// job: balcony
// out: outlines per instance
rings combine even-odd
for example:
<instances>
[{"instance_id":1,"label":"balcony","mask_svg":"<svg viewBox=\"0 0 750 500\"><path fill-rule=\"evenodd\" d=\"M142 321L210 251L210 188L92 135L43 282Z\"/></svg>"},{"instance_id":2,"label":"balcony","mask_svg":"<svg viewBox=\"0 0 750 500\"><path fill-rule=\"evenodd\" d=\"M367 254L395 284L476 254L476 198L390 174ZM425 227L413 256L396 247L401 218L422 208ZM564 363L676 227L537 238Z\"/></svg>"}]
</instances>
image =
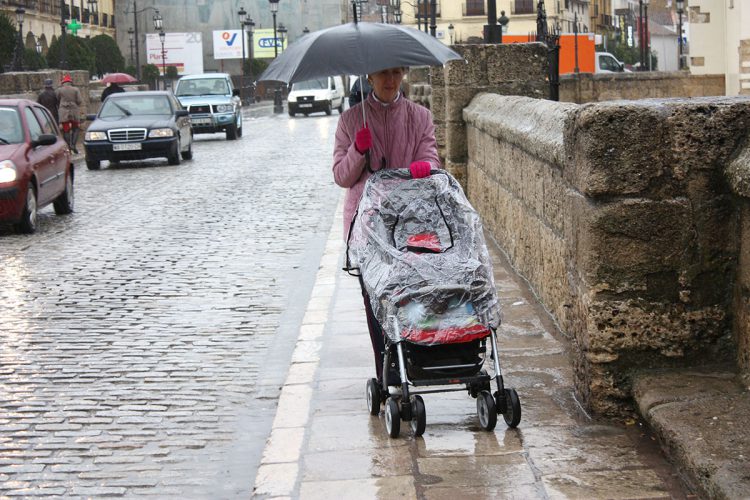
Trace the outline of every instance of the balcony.
<instances>
[{"instance_id":1,"label":"balcony","mask_svg":"<svg viewBox=\"0 0 750 500\"><path fill-rule=\"evenodd\" d=\"M511 14L513 15L536 14L536 2L533 0L513 0L511 3Z\"/></svg>"}]
</instances>

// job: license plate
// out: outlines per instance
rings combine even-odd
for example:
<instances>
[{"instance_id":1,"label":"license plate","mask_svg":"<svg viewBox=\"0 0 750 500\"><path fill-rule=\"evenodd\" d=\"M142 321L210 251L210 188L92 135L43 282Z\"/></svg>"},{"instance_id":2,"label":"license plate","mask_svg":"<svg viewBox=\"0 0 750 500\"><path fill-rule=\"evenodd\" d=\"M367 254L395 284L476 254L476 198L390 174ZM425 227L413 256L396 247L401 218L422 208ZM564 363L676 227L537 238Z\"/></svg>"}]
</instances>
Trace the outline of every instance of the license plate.
<instances>
[{"instance_id":1,"label":"license plate","mask_svg":"<svg viewBox=\"0 0 750 500\"><path fill-rule=\"evenodd\" d=\"M129 143L127 144L114 144L113 147L113 151L130 151L141 150L142 148L142 144L140 143Z\"/></svg>"},{"instance_id":2,"label":"license plate","mask_svg":"<svg viewBox=\"0 0 750 500\"><path fill-rule=\"evenodd\" d=\"M210 124L211 122L211 118L191 118L191 122L194 124Z\"/></svg>"},{"instance_id":3,"label":"license plate","mask_svg":"<svg viewBox=\"0 0 750 500\"><path fill-rule=\"evenodd\" d=\"M312 104L300 104L299 107L302 108L311 108L312 106Z\"/></svg>"}]
</instances>

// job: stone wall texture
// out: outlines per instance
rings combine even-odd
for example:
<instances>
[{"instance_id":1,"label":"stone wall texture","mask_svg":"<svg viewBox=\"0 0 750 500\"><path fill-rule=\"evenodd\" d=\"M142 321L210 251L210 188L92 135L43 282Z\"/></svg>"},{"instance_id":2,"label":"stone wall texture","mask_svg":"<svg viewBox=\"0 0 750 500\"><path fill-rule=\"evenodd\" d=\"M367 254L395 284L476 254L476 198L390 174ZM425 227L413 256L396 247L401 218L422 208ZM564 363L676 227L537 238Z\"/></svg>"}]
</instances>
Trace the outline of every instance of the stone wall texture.
<instances>
[{"instance_id":1,"label":"stone wall texture","mask_svg":"<svg viewBox=\"0 0 750 500\"><path fill-rule=\"evenodd\" d=\"M59 86L64 74L70 74L74 85L80 89L83 102L82 111L93 113L98 107L90 112L91 106L89 95L89 73L86 71L76 71L45 70L36 72L10 72L0 74L0 97L5 98L24 98L36 101L39 92L43 89L45 79L51 78L56 89Z\"/></svg>"},{"instance_id":2,"label":"stone wall texture","mask_svg":"<svg viewBox=\"0 0 750 500\"><path fill-rule=\"evenodd\" d=\"M702 363L728 362L734 355L748 371L750 347L750 208L746 202L750 186L750 153L742 154L750 124L750 98L715 98L620 101L581 105L486 93L475 96L462 112L466 125L466 185L471 201L480 212L487 228L574 343L577 393L597 414L614 415L629 407L631 374L640 369Z\"/></svg>"},{"instance_id":3,"label":"stone wall texture","mask_svg":"<svg viewBox=\"0 0 750 500\"><path fill-rule=\"evenodd\" d=\"M566 102L583 103L625 99L629 100L647 98L725 96L725 80L724 75L691 75L685 72L644 72L642 73L621 73L599 74L582 73L577 75L562 75L560 79L560 101Z\"/></svg>"}]
</instances>

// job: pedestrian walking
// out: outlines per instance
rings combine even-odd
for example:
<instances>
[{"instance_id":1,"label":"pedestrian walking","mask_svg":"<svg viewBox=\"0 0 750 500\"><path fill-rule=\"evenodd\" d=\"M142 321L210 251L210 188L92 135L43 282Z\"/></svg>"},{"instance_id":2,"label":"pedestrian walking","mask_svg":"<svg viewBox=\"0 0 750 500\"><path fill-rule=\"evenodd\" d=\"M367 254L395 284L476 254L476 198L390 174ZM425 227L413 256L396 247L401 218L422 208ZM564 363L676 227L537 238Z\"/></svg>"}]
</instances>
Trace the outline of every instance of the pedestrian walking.
<instances>
[{"instance_id":1,"label":"pedestrian walking","mask_svg":"<svg viewBox=\"0 0 750 500\"><path fill-rule=\"evenodd\" d=\"M382 169L409 167L413 177L418 178L428 176L431 168L440 168L440 164L431 112L426 108L408 100L401 94L401 85L407 68L396 67L368 74L368 82L373 90L362 102L344 112L340 117L335 137L333 161L333 173L336 184L347 189L344 208L344 237L347 237L353 216L367 180L373 172ZM382 367L384 340L381 328L373 313L367 293L362 286L367 319L374 355L378 381L382 381ZM362 105L366 107L367 123L363 123ZM389 381L399 380L399 376L388 374Z\"/></svg>"},{"instance_id":2,"label":"pedestrian walking","mask_svg":"<svg viewBox=\"0 0 750 500\"><path fill-rule=\"evenodd\" d=\"M47 108L53 116L55 123L59 123L59 118L58 111L59 101L55 92L52 79L44 79L44 89L39 93L37 102Z\"/></svg>"},{"instance_id":3,"label":"pedestrian walking","mask_svg":"<svg viewBox=\"0 0 750 500\"><path fill-rule=\"evenodd\" d=\"M110 94L125 92L125 89L119 86L116 82L112 82L107 84L107 86L104 90L101 95L101 99L102 103Z\"/></svg>"},{"instance_id":4,"label":"pedestrian walking","mask_svg":"<svg viewBox=\"0 0 750 500\"><path fill-rule=\"evenodd\" d=\"M62 84L56 91L56 95L59 101L59 107L58 109L60 122L63 130L63 135L66 141L73 153L78 154L77 143L79 133L80 119L80 107L82 103L81 94L78 88L73 85L71 75L65 74L61 82Z\"/></svg>"}]
</instances>

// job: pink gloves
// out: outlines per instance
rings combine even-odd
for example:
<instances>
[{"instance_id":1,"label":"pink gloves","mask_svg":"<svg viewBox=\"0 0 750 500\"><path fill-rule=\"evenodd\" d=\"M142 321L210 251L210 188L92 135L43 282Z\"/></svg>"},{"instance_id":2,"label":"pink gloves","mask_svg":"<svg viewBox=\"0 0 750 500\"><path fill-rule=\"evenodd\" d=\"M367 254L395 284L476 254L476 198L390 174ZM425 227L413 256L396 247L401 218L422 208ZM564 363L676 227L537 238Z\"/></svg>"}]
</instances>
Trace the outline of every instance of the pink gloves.
<instances>
[{"instance_id":1,"label":"pink gloves","mask_svg":"<svg viewBox=\"0 0 750 500\"><path fill-rule=\"evenodd\" d=\"M365 126L356 133L355 140L355 147L357 151L361 154L365 154L372 146L372 136L370 130Z\"/></svg>"},{"instance_id":2,"label":"pink gloves","mask_svg":"<svg viewBox=\"0 0 750 500\"><path fill-rule=\"evenodd\" d=\"M410 167L409 167L412 177L416 179L426 177L430 175L431 166L429 162L423 161L416 161L411 163Z\"/></svg>"}]
</instances>

